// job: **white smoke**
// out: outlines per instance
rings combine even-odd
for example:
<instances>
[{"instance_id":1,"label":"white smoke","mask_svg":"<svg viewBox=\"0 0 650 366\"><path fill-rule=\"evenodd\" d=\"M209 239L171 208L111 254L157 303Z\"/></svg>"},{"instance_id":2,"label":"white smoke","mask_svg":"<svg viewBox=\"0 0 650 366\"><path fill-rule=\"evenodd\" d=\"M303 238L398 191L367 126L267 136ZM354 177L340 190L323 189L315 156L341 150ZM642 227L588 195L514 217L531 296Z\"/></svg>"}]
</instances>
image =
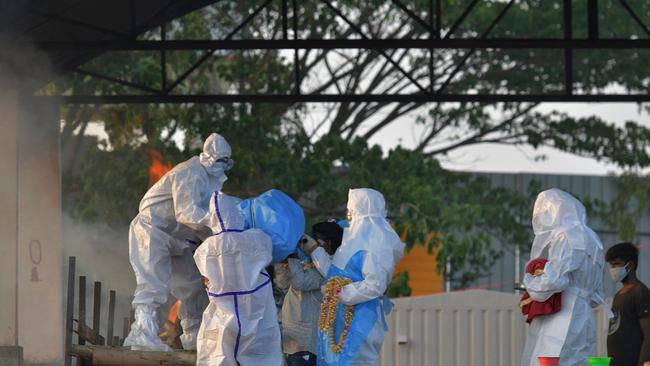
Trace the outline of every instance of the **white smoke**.
<instances>
[{"instance_id":1,"label":"white smoke","mask_svg":"<svg viewBox=\"0 0 650 366\"><path fill-rule=\"evenodd\" d=\"M93 293L93 283L97 281L101 282L102 289L100 329L100 333L105 336L108 317L109 291L116 290L116 301L115 320L113 334L122 337L123 327L123 318L129 316L131 305L132 296L135 289L135 277L129 261L128 244L128 226L121 228L114 228L102 223L85 223L64 213L63 218L63 241L64 259L73 255L76 259L75 308L75 318L78 313L77 307L78 303L79 287L78 276L86 276L86 311L87 315L86 324L92 325ZM67 270L63 277L67 280Z\"/></svg>"}]
</instances>

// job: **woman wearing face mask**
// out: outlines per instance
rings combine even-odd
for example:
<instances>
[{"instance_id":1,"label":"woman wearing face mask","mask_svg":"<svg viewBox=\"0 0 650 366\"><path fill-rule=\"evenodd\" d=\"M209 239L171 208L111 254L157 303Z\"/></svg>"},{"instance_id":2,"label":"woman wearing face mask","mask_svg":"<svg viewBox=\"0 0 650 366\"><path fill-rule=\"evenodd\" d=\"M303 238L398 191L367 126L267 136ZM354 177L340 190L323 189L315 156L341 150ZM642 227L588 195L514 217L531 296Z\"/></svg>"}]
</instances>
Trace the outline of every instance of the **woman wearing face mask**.
<instances>
[{"instance_id":1,"label":"woman wearing face mask","mask_svg":"<svg viewBox=\"0 0 650 366\"><path fill-rule=\"evenodd\" d=\"M615 283L621 282L623 286L615 295L612 306L614 318L610 319L610 323L607 341L608 356L613 358L611 366L650 366L650 291L647 286L637 279L636 274L639 253L637 247L630 243L620 243L613 246L606 252L605 259L609 265L610 276Z\"/></svg>"}]
</instances>

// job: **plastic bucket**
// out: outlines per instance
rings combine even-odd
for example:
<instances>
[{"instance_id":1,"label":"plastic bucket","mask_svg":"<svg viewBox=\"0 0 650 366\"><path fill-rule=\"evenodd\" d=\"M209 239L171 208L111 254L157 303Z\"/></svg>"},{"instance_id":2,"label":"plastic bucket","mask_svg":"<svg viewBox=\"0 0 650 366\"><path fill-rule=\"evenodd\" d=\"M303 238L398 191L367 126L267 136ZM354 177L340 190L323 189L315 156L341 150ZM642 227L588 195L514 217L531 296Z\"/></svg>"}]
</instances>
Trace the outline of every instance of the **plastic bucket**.
<instances>
[{"instance_id":1,"label":"plastic bucket","mask_svg":"<svg viewBox=\"0 0 650 366\"><path fill-rule=\"evenodd\" d=\"M539 362L540 366L558 366L559 364L560 358L558 357L538 357Z\"/></svg>"},{"instance_id":2,"label":"plastic bucket","mask_svg":"<svg viewBox=\"0 0 650 366\"><path fill-rule=\"evenodd\" d=\"M587 357L587 362L589 366L609 366L611 361L611 357Z\"/></svg>"}]
</instances>

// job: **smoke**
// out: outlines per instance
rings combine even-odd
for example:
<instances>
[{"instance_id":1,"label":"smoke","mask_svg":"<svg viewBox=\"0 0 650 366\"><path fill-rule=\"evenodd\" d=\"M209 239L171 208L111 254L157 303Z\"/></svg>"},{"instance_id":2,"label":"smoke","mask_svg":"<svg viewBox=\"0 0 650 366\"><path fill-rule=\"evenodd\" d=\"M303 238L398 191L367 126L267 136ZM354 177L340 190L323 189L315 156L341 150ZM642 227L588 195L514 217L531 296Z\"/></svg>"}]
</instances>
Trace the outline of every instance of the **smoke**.
<instances>
[{"instance_id":1,"label":"smoke","mask_svg":"<svg viewBox=\"0 0 650 366\"><path fill-rule=\"evenodd\" d=\"M59 143L58 139L59 127L58 106L55 100L39 100L32 97L37 90L47 84L54 76L52 64L47 54L36 49L22 36L3 31L0 35L0 180L0 241L2 245L0 253L0 306L4 314L0 316L0 346L19 346L23 348L24 364L61 364L61 352L63 345L62 312L61 306L64 293L58 276L62 272L60 244L61 229L60 222L60 192L58 162Z\"/></svg>"},{"instance_id":2,"label":"smoke","mask_svg":"<svg viewBox=\"0 0 650 366\"><path fill-rule=\"evenodd\" d=\"M76 257L76 269L75 314L78 314L78 301L79 287L78 276L86 276L86 309L87 315L86 324L92 324L93 289L93 282L100 281L102 287L100 333L106 336L106 331L110 290L116 290L116 304L114 330L114 335L122 336L123 328L123 318L129 316L132 298L135 288L135 277L129 261L128 244L128 226L120 228L114 228L102 223L86 223L76 219L64 213L63 218L63 249L65 258L72 256ZM67 278L67 272L63 278Z\"/></svg>"},{"instance_id":3,"label":"smoke","mask_svg":"<svg viewBox=\"0 0 650 366\"><path fill-rule=\"evenodd\" d=\"M12 19L5 19L0 11L0 29L0 244L0 320L0 346L22 346L24 351L25 364L61 364L60 353L63 348L63 324L58 324L65 316L65 302L69 255L76 257L75 300L75 319L78 313L79 276L86 276L86 324L92 326L93 294L93 283L98 280L102 285L100 324L100 334L106 334L110 290L116 290L116 304L113 334L121 337L123 333L123 319L129 316L135 281L128 254L128 227L111 227L103 223L89 223L83 222L62 211L61 174L69 156L60 154L65 150L58 138L61 131L60 106L55 98L31 97L46 94L49 84L59 76L50 55L33 47L25 36L8 32L1 27L11 23ZM61 317L52 316L52 312L60 309ZM20 14L23 9L13 10L12 14ZM23 2L13 1L14 8Z\"/></svg>"},{"instance_id":4,"label":"smoke","mask_svg":"<svg viewBox=\"0 0 650 366\"><path fill-rule=\"evenodd\" d=\"M0 319L0 346L22 346L25 364L61 364L60 353L63 348L63 337L55 337L64 331L61 319L65 319L65 301L69 256L76 256L75 303L75 319L78 313L79 275L86 276L86 324L92 327L93 293L93 281L102 282L100 334L106 335L109 298L109 290L116 290L116 303L114 335L123 336L123 318L129 316L135 283L128 257L128 227L113 229L101 223L91 224L81 222L62 212L61 187L62 162L59 137L61 126L60 105L56 99L32 96L45 94L48 84L58 77L49 55L35 48L24 35L10 32L0 27L0 135L0 221L0 293L0 306L4 307ZM52 312L60 309L61 317L51 316ZM15 10L14 15L21 16L21 9ZM34 322L44 322L38 327ZM34 337L40 332L42 337Z\"/></svg>"},{"instance_id":5,"label":"smoke","mask_svg":"<svg viewBox=\"0 0 650 366\"><path fill-rule=\"evenodd\" d=\"M22 94L30 95L50 81L54 79L55 72L48 54L35 48L24 39L8 33L0 34L0 47L2 47L2 52L0 52L0 86L4 91L8 90L17 91Z\"/></svg>"}]
</instances>

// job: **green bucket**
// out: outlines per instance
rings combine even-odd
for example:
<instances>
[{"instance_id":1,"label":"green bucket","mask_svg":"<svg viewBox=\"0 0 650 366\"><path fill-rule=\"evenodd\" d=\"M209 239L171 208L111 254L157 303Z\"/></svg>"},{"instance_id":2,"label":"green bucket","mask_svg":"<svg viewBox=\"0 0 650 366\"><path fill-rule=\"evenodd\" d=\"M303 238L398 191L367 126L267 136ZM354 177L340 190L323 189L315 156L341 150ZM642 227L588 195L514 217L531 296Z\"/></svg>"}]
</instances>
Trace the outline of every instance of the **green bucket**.
<instances>
[{"instance_id":1,"label":"green bucket","mask_svg":"<svg viewBox=\"0 0 650 366\"><path fill-rule=\"evenodd\" d=\"M611 357L587 357L587 362L589 366L609 366L611 361Z\"/></svg>"}]
</instances>

